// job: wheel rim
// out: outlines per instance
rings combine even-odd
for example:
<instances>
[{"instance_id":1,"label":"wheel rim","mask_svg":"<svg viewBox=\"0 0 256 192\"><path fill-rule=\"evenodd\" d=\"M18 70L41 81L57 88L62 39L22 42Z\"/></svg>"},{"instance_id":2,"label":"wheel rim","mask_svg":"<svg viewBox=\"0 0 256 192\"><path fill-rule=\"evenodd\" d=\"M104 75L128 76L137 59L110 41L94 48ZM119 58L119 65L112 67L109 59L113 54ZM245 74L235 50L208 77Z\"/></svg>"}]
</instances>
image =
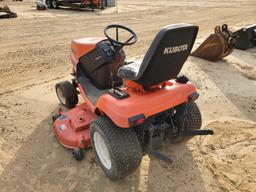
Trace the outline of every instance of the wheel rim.
<instances>
[{"instance_id":1,"label":"wheel rim","mask_svg":"<svg viewBox=\"0 0 256 192\"><path fill-rule=\"evenodd\" d=\"M57 95L61 103L65 105L66 103L66 99L63 94L63 93L59 87L57 90Z\"/></svg>"},{"instance_id":2,"label":"wheel rim","mask_svg":"<svg viewBox=\"0 0 256 192\"><path fill-rule=\"evenodd\" d=\"M105 142L101 135L97 132L94 132L93 139L94 139L94 143L97 154L101 162L106 169L110 169L111 167L111 162L109 152Z\"/></svg>"}]
</instances>

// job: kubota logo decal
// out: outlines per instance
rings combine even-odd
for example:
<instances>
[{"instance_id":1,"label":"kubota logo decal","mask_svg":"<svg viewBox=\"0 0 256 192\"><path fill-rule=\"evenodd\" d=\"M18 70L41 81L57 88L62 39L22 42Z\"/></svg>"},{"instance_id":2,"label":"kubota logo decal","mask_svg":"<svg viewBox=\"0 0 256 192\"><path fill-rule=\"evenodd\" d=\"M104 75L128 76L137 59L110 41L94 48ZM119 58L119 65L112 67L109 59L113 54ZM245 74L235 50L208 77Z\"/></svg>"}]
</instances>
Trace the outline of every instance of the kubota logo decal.
<instances>
[{"instance_id":1,"label":"kubota logo decal","mask_svg":"<svg viewBox=\"0 0 256 192\"><path fill-rule=\"evenodd\" d=\"M188 48L188 44L182 44L184 45L180 45L171 47L166 47L164 50L163 54L170 54L186 51Z\"/></svg>"}]
</instances>

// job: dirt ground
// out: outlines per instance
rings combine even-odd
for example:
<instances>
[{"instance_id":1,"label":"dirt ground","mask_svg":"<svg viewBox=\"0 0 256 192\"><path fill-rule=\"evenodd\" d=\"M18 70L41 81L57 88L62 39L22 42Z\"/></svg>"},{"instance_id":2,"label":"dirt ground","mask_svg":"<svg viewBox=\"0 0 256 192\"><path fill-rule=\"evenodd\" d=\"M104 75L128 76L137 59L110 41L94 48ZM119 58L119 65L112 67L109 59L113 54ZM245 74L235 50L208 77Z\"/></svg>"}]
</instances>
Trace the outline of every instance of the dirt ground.
<instances>
[{"instance_id":1,"label":"dirt ground","mask_svg":"<svg viewBox=\"0 0 256 192\"><path fill-rule=\"evenodd\" d=\"M174 158L173 164L167 164L153 158L145 156L139 169L132 175L118 182L110 181L95 162L93 153L90 149L86 151L86 158L81 162L77 162L71 158L71 152L58 144L51 130L51 115L58 107L58 101L55 95L54 86L56 82L66 79L70 79L71 65L69 55L71 39L79 37L102 36L104 27L108 24L117 23L127 25L137 32L139 39L137 44L126 49L128 58L139 58L144 54L155 35L161 27L169 24L182 22L198 24L200 28L196 46L212 31L215 25L226 23L234 30L247 25L255 23L256 1L237 1L227 0L203 1L181 0L177 1L161 0L156 1L150 0L118 0L118 14L115 8L107 9L101 12L81 11L66 9L37 11L33 0L25 0L21 2L15 2L7 0L0 3L9 5L12 10L18 14L18 19L10 19L0 20L0 192L8 192L19 191L26 192L45 191L49 192L116 191L139 191L143 192L158 191L195 191L202 192L235 191L252 192L256 190L256 48L245 51L235 50L231 55L220 61L213 63L193 57L189 58L182 71L197 87L201 97L198 101L203 117L203 126L215 130L215 136L196 137L186 143L165 146L163 151Z\"/></svg>"}]
</instances>

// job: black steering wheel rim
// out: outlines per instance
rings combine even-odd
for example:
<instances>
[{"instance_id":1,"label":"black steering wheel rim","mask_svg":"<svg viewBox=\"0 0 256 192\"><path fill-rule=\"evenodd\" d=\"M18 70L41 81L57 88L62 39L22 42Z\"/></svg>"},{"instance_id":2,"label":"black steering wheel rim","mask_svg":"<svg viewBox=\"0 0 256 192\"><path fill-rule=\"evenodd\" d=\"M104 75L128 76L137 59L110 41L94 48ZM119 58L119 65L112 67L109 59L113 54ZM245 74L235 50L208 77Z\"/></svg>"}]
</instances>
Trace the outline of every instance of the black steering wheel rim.
<instances>
[{"instance_id":1,"label":"black steering wheel rim","mask_svg":"<svg viewBox=\"0 0 256 192\"><path fill-rule=\"evenodd\" d=\"M132 30L129 28L122 25L117 24L114 24L106 26L104 30L104 34L109 41L113 44L116 44L121 46L121 47L129 45L132 45L136 43L138 38L137 37L136 33ZM131 34L132 34L131 38L126 41L127 42L122 42L118 41L118 30L119 28L129 32ZM117 40L115 40L108 35L107 32L110 28L111 29L114 28L116 29L116 36Z\"/></svg>"}]
</instances>

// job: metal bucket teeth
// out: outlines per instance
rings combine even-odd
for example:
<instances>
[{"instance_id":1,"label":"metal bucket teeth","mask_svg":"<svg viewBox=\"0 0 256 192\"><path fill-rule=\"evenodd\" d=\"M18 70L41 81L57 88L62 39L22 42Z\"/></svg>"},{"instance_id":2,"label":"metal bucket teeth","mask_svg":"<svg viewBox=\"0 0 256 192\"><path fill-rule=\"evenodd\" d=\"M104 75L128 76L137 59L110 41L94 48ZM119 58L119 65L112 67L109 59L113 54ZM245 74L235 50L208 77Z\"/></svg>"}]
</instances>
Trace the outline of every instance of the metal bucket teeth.
<instances>
[{"instance_id":1,"label":"metal bucket teeth","mask_svg":"<svg viewBox=\"0 0 256 192\"><path fill-rule=\"evenodd\" d=\"M215 33L210 35L191 55L197 57L211 61L215 61L219 60L232 53L233 50L235 45L236 39L237 38L232 35L232 32L228 30L228 28L226 24L225 24L221 26L223 27L217 26L215 28Z\"/></svg>"}]
</instances>

